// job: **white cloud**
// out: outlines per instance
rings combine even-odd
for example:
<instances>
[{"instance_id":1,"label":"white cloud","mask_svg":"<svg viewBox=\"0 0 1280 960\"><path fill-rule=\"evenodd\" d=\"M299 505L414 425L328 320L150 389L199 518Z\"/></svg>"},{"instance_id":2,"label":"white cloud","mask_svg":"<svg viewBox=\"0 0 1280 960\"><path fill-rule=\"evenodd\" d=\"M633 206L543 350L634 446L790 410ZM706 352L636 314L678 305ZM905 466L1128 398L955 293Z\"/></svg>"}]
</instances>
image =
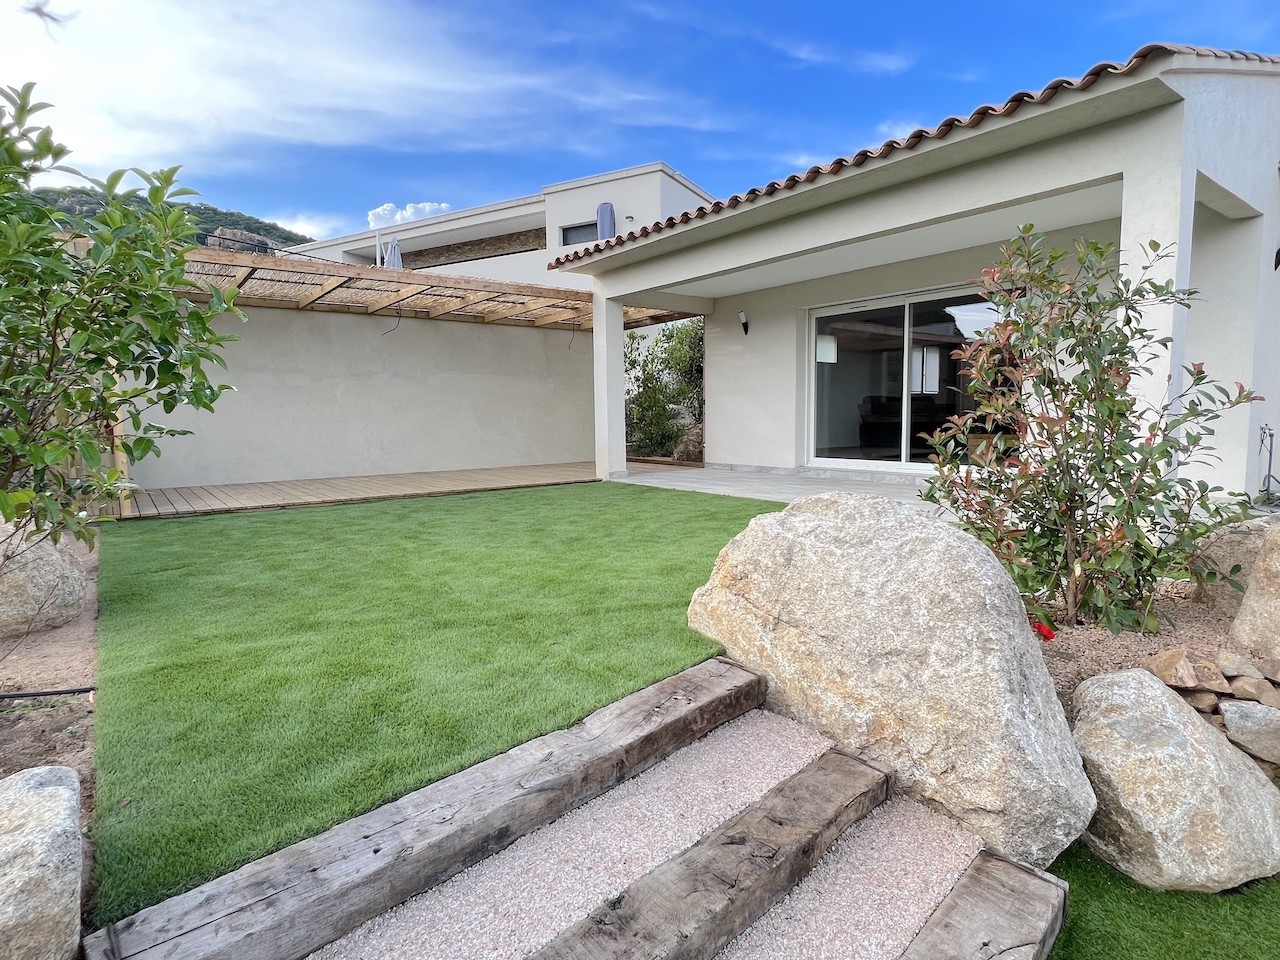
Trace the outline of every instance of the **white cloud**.
<instances>
[{"instance_id":1,"label":"white cloud","mask_svg":"<svg viewBox=\"0 0 1280 960\"><path fill-rule=\"evenodd\" d=\"M798 171L806 171L815 166L824 166L834 160L834 155L820 155L812 153L786 153L779 158L792 169Z\"/></svg>"},{"instance_id":2,"label":"white cloud","mask_svg":"<svg viewBox=\"0 0 1280 960\"><path fill-rule=\"evenodd\" d=\"M369 228L374 229L424 219L444 213L452 209L449 203L432 202L410 203L401 208L389 201L368 212L367 216Z\"/></svg>"},{"instance_id":3,"label":"white cloud","mask_svg":"<svg viewBox=\"0 0 1280 960\"><path fill-rule=\"evenodd\" d=\"M920 122L918 118L910 117L892 117L878 124L875 129L876 134L883 140L898 139L904 139L918 129L928 129L924 123Z\"/></svg>"},{"instance_id":4,"label":"white cloud","mask_svg":"<svg viewBox=\"0 0 1280 960\"><path fill-rule=\"evenodd\" d=\"M362 225L342 215L310 211L277 214L264 218L290 230L320 240L355 232L361 229Z\"/></svg>"},{"instance_id":5,"label":"white cloud","mask_svg":"<svg viewBox=\"0 0 1280 960\"><path fill-rule=\"evenodd\" d=\"M191 4L160 0L117 0L82 4L75 17L49 28L15 3L0 5L0 83L16 84L35 79L39 97L57 105L44 119L74 151L68 162L96 174L120 166L198 165L206 174L248 169L261 162L255 149L279 143L445 150L591 146L597 130L628 126L708 127L711 112L706 105L623 74L593 73L587 85L577 64L534 66L512 39L475 29L448 8L433 8L407 0L385 0L374 9L344 0L277 1L238 0Z\"/></svg>"},{"instance_id":6,"label":"white cloud","mask_svg":"<svg viewBox=\"0 0 1280 960\"><path fill-rule=\"evenodd\" d=\"M883 75L897 75L905 72L915 64L915 58L906 54L883 51L864 51L855 55L850 62L851 67L859 72Z\"/></svg>"}]
</instances>

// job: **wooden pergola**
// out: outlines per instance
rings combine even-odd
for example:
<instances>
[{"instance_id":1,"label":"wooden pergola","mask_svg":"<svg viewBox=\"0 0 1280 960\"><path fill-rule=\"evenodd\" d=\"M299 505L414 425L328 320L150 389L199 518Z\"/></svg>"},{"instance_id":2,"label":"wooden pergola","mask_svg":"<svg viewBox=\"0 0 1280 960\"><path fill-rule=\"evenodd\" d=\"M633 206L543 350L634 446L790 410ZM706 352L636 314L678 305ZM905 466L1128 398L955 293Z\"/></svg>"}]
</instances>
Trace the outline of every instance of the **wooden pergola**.
<instances>
[{"instance_id":1,"label":"wooden pergola","mask_svg":"<svg viewBox=\"0 0 1280 960\"><path fill-rule=\"evenodd\" d=\"M591 330L593 305L591 292L549 286L325 261L311 258L257 254L201 247L186 254L187 278L225 290L237 287L236 305L441 320L547 329ZM629 306L624 308L624 326L629 329L686 318L696 314ZM190 299L199 299L196 292L185 292Z\"/></svg>"}]
</instances>

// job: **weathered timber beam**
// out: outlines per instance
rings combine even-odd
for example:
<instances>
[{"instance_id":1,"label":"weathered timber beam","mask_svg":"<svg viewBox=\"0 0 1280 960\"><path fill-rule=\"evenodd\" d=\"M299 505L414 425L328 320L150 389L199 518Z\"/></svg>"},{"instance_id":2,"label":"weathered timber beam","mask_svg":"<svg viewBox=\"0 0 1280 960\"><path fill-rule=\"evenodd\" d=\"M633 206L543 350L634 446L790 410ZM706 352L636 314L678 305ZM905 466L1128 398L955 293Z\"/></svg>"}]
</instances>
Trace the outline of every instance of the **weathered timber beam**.
<instances>
[{"instance_id":1,"label":"weathered timber beam","mask_svg":"<svg viewBox=\"0 0 1280 960\"><path fill-rule=\"evenodd\" d=\"M902 955L901 960L935 960L965 957L1016 957L1020 960L1047 960L1064 923L1068 894L1067 884L1050 874L985 851L979 853Z\"/></svg>"},{"instance_id":2,"label":"weathered timber beam","mask_svg":"<svg viewBox=\"0 0 1280 960\"><path fill-rule=\"evenodd\" d=\"M686 850L655 868L532 955L531 960L684 960L713 957L807 875L844 830L886 799L888 778L839 749L832 749Z\"/></svg>"}]
</instances>

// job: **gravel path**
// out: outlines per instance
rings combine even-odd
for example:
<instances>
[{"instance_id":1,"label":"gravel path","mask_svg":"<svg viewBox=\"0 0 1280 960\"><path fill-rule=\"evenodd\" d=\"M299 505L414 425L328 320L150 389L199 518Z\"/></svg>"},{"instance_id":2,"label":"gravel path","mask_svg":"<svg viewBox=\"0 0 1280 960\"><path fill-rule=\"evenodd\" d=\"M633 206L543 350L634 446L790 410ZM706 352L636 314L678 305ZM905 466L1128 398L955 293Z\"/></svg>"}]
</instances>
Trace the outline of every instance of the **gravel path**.
<instances>
[{"instance_id":1,"label":"gravel path","mask_svg":"<svg viewBox=\"0 0 1280 960\"><path fill-rule=\"evenodd\" d=\"M721 960L896 960L983 846L981 840L947 818L914 801L900 798L887 801L848 830L812 872L789 894L717 956Z\"/></svg>"},{"instance_id":2,"label":"gravel path","mask_svg":"<svg viewBox=\"0 0 1280 960\"><path fill-rule=\"evenodd\" d=\"M311 956L322 960L521 960L601 903L756 800L830 747L831 742L797 723L756 710L720 728L647 771L442 884L372 920Z\"/></svg>"}]
</instances>

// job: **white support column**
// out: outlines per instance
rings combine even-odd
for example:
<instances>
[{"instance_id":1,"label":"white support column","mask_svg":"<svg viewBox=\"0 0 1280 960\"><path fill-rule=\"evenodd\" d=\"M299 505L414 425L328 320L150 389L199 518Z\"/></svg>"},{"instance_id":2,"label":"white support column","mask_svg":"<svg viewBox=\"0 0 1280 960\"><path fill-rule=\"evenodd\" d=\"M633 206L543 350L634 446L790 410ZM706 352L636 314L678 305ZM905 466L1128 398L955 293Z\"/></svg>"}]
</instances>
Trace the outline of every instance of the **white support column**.
<instances>
[{"instance_id":1,"label":"white support column","mask_svg":"<svg viewBox=\"0 0 1280 960\"><path fill-rule=\"evenodd\" d=\"M1175 244L1171 256L1156 267L1150 276L1157 281L1173 280L1177 288L1190 287L1195 193L1195 175L1175 146L1171 152L1153 151L1142 163L1124 172L1120 236L1120 254L1126 276L1135 277L1147 262L1149 240L1157 240L1165 249ZM1148 309L1144 315L1145 325L1159 337L1172 337L1166 365L1153 367L1151 376L1133 387L1155 405L1181 390L1184 378L1182 367L1186 361L1187 309L1179 306L1160 306Z\"/></svg>"},{"instance_id":2,"label":"white support column","mask_svg":"<svg viewBox=\"0 0 1280 960\"><path fill-rule=\"evenodd\" d=\"M597 476L602 479L626 477L625 399L623 306L619 301L608 299L598 289L594 292L592 337L594 372L595 456Z\"/></svg>"}]
</instances>

